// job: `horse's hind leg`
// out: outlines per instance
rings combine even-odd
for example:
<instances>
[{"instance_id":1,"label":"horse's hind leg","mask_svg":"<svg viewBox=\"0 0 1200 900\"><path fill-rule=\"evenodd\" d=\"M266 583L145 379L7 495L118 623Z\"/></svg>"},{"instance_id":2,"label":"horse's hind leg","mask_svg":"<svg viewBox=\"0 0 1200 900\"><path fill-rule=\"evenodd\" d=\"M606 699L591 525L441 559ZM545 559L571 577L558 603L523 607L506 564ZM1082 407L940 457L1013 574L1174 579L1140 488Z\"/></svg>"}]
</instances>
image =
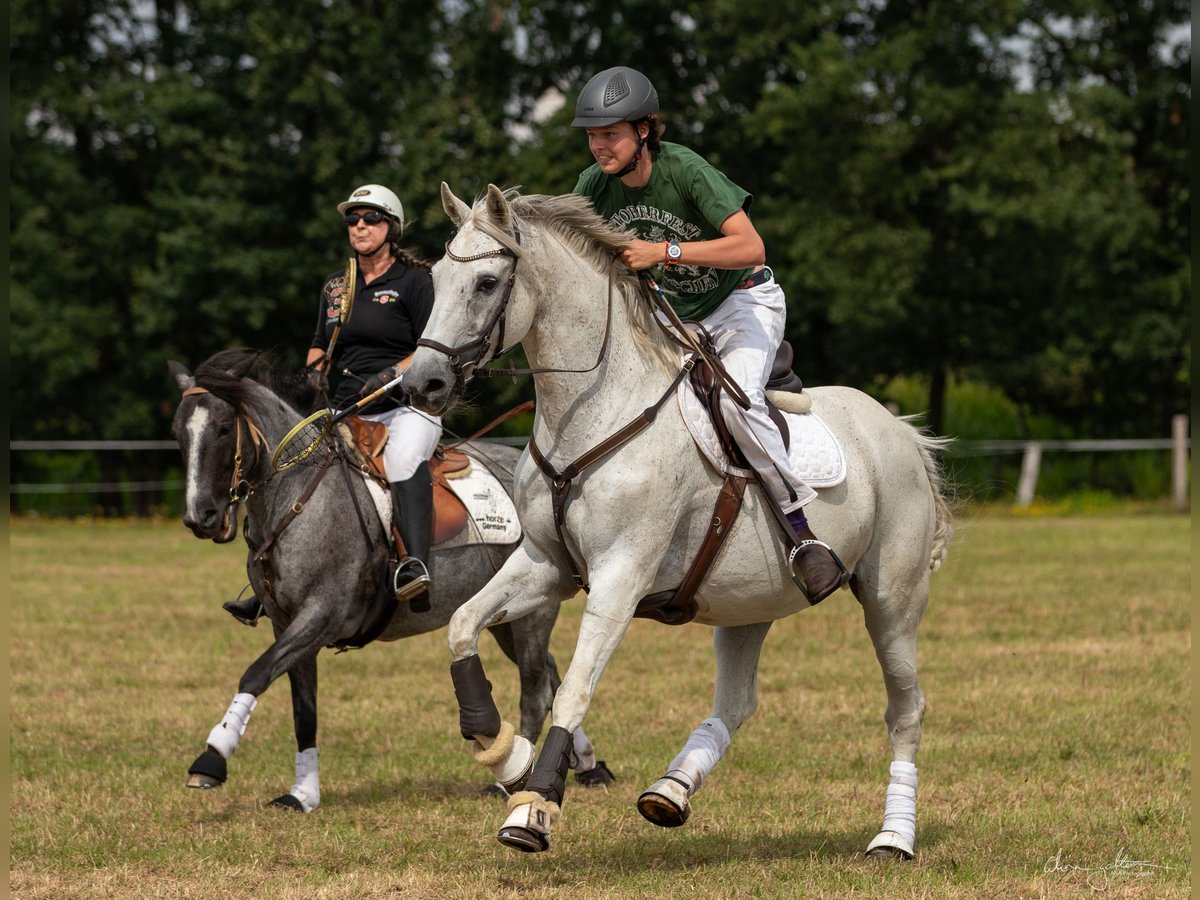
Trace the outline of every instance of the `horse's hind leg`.
<instances>
[{"instance_id":1,"label":"horse's hind leg","mask_svg":"<svg viewBox=\"0 0 1200 900\"><path fill-rule=\"evenodd\" d=\"M664 828L684 825L690 813L690 800L727 750L733 734L757 707L756 678L762 644L772 622L736 627L719 627L714 630L714 647L717 664L717 677L712 716L701 723L690 735L684 747L668 767L666 774L647 789L637 800L638 811L649 821Z\"/></svg>"},{"instance_id":2,"label":"horse's hind leg","mask_svg":"<svg viewBox=\"0 0 1200 900\"><path fill-rule=\"evenodd\" d=\"M919 745L925 702L918 678L916 660L917 631L928 596L929 570L923 566L919 573L889 577L886 572L880 572L877 580L870 578L860 583L857 593L863 604L866 624L881 666L888 700L885 719L893 752L882 827L865 851L870 857L912 859L916 834L917 773L915 760ZM888 585L886 598L881 585Z\"/></svg>"},{"instance_id":3,"label":"horse's hind leg","mask_svg":"<svg viewBox=\"0 0 1200 900\"><path fill-rule=\"evenodd\" d=\"M291 688L294 724L297 748L295 767L295 781L288 793L274 799L269 805L287 808L302 812L311 812L320 806L320 789L318 755L316 743L317 725L317 659L315 654L310 658L296 663L288 672Z\"/></svg>"}]
</instances>

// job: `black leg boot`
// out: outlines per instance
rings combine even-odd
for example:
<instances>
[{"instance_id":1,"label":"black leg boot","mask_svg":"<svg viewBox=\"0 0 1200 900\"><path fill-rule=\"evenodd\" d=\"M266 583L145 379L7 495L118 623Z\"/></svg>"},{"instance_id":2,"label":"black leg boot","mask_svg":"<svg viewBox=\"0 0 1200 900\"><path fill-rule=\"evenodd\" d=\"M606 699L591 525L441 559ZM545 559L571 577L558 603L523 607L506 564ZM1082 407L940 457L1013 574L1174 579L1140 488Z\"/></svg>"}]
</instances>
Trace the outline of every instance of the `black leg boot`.
<instances>
[{"instance_id":1,"label":"black leg boot","mask_svg":"<svg viewBox=\"0 0 1200 900\"><path fill-rule=\"evenodd\" d=\"M238 598L224 603L223 608L245 625L256 627L257 621L265 612L263 605L256 596L252 594L243 600L240 593ZM242 593L246 592L244 588Z\"/></svg>"},{"instance_id":2,"label":"black leg boot","mask_svg":"<svg viewBox=\"0 0 1200 900\"><path fill-rule=\"evenodd\" d=\"M390 483L394 506L393 514L409 556L400 561L394 577L393 586L398 600L408 601L413 612L426 612L430 607L428 591L431 585L431 541L433 529L433 513L432 480L428 463L423 461L411 478L404 481Z\"/></svg>"}]
</instances>

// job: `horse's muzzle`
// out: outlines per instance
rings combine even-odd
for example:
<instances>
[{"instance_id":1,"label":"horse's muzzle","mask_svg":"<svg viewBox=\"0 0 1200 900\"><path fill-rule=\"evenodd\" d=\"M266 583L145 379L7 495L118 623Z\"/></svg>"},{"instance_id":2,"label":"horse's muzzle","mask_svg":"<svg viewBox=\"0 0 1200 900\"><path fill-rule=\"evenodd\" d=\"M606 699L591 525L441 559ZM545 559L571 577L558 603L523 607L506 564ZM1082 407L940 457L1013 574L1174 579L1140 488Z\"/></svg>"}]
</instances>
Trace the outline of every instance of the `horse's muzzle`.
<instances>
[{"instance_id":1,"label":"horse's muzzle","mask_svg":"<svg viewBox=\"0 0 1200 900\"><path fill-rule=\"evenodd\" d=\"M194 516L189 509L183 517L183 524L188 527L197 538L211 540L217 544L231 542L237 536L237 518L234 506L226 504L223 510L210 507L200 511Z\"/></svg>"},{"instance_id":2,"label":"horse's muzzle","mask_svg":"<svg viewBox=\"0 0 1200 900\"><path fill-rule=\"evenodd\" d=\"M446 357L423 348L419 348L405 375L404 387L413 406L432 415L442 415L454 405L459 393L459 379Z\"/></svg>"}]
</instances>

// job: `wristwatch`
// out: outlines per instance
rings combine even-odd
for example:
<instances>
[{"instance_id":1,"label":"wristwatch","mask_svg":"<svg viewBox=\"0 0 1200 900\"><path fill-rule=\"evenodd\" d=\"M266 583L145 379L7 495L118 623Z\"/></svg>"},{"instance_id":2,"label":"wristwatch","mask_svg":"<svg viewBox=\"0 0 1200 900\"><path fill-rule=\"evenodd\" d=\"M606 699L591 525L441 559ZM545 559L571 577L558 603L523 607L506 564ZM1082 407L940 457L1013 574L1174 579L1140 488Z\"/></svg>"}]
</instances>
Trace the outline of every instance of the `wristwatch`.
<instances>
[{"instance_id":1,"label":"wristwatch","mask_svg":"<svg viewBox=\"0 0 1200 900\"><path fill-rule=\"evenodd\" d=\"M677 240L672 240L667 242L666 251L666 261L668 265L675 264L681 259L682 251L680 244Z\"/></svg>"}]
</instances>

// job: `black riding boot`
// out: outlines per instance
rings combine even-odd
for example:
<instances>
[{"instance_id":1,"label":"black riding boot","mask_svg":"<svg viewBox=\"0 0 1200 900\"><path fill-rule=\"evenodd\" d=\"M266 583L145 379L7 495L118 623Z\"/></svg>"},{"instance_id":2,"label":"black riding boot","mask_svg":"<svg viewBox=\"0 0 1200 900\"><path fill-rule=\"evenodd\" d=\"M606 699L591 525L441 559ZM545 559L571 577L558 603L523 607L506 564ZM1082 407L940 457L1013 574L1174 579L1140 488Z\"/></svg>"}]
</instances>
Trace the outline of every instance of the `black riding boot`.
<instances>
[{"instance_id":1,"label":"black riding boot","mask_svg":"<svg viewBox=\"0 0 1200 900\"><path fill-rule=\"evenodd\" d=\"M223 603L223 608L245 625L256 627L258 618L266 614L263 605L255 595L251 594L243 600L240 594L236 599Z\"/></svg>"},{"instance_id":2,"label":"black riding boot","mask_svg":"<svg viewBox=\"0 0 1200 900\"><path fill-rule=\"evenodd\" d=\"M433 486L428 462L422 462L411 478L404 481L390 483L394 507L394 517L409 556L400 561L394 577L393 586L398 600L408 601L413 612L426 612L430 607L428 591L431 585L431 541L433 529Z\"/></svg>"}]
</instances>

